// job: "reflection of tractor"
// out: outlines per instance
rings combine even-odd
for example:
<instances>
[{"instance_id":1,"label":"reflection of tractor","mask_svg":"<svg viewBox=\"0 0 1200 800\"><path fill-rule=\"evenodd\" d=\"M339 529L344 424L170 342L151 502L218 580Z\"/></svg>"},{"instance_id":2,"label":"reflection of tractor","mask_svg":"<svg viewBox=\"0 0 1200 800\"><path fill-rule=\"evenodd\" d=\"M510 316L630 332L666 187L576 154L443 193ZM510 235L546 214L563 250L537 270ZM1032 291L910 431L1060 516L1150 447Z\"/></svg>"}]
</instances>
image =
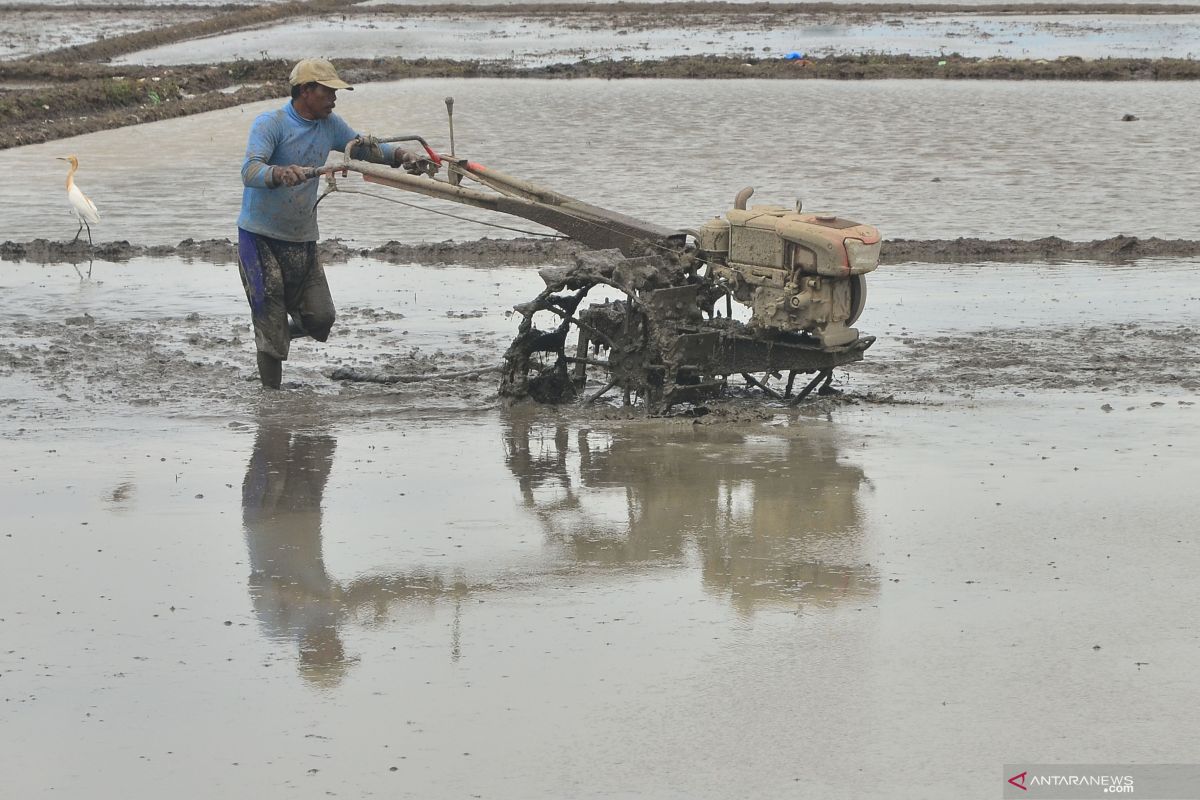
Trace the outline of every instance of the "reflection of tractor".
<instances>
[{"instance_id":1,"label":"reflection of tractor","mask_svg":"<svg viewBox=\"0 0 1200 800\"><path fill-rule=\"evenodd\" d=\"M877 267L881 243L878 229L831 215L765 205L747 206L750 187L738 193L733 210L694 229L676 230L637 220L517 179L452 154L439 156L418 136L398 136L379 141L419 141L428 155L405 173L347 156L322 171L360 172L367 181L530 219L606 253L583 255L573 267L543 269L541 274L547 288L532 301L516 307L524 315L518 335L507 353L500 394L557 403L580 395L592 368L601 387L587 398L590 402L616 387L629 403L635 393L652 414L719 394L732 374L776 397L790 397L797 373L817 373L793 401L798 402L821 383L827 389L835 367L858 361L874 340L851 327L862 312L866 296L865 274ZM767 386L769 376L790 373L782 395ZM748 324L732 319L734 300L751 310ZM594 288L609 296L604 302L584 302ZM552 320L552 328L535 327L535 315ZM468 179L490 189L490 193L461 185ZM724 315L715 306L724 297ZM444 166L447 178L435 177Z\"/></svg>"},{"instance_id":2,"label":"reflection of tractor","mask_svg":"<svg viewBox=\"0 0 1200 800\"><path fill-rule=\"evenodd\" d=\"M619 428L607 431L550 420L515 408L505 418L506 461L520 485L526 507L541 523L548 536L581 563L606 566L645 562L691 563L691 554L698 556L706 589L728 597L740 611L749 612L758 604L781 602L826 605L873 596L879 587L876 572L860 562L862 520L860 495L868 480L859 466L846 462L828 428L812 427L799 437L754 436L722 427L629 432Z\"/></svg>"}]
</instances>

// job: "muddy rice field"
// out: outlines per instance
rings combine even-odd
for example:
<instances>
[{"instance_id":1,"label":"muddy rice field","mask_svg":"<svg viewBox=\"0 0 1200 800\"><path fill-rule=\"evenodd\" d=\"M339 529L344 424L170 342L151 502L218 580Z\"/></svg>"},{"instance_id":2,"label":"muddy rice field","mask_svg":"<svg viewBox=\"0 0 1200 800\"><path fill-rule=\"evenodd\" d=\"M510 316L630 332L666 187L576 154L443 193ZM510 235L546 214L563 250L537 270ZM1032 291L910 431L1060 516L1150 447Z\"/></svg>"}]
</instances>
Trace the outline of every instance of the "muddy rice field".
<instances>
[{"instance_id":1,"label":"muddy rice field","mask_svg":"<svg viewBox=\"0 0 1200 800\"><path fill-rule=\"evenodd\" d=\"M947 798L1003 796L1005 764L1191 764L1200 750L1197 606L1200 428L1200 248L1196 199L1200 4L546 3L140 2L0 4L0 448L0 724L3 797ZM254 116L284 104L292 60L328 56L358 88L339 93L337 111L362 133L419 135L449 151L445 97L453 97L456 152L566 194L672 228L694 227L729 210L745 185L757 201L826 211L879 227L885 242L857 328L876 339L861 361L834 370L834 392L793 404L733 375L721 397L654 416L617 394L552 406L500 397L498 370L543 272L593 257L540 225L339 177L320 206L321 251L339 315L329 342L294 341L280 392L261 389L235 246L245 139ZM79 239L64 189L68 154L102 221Z\"/></svg>"}]
</instances>

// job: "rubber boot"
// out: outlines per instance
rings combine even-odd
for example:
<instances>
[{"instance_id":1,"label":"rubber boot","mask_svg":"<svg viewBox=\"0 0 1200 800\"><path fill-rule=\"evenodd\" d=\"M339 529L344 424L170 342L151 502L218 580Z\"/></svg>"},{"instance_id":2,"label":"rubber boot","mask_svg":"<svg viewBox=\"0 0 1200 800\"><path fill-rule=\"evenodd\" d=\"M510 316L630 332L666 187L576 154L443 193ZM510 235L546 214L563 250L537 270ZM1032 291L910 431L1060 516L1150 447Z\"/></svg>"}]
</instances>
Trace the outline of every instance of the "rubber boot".
<instances>
[{"instance_id":1,"label":"rubber boot","mask_svg":"<svg viewBox=\"0 0 1200 800\"><path fill-rule=\"evenodd\" d=\"M258 350L257 355L258 370L263 387L270 389L280 389L282 376L282 360Z\"/></svg>"}]
</instances>

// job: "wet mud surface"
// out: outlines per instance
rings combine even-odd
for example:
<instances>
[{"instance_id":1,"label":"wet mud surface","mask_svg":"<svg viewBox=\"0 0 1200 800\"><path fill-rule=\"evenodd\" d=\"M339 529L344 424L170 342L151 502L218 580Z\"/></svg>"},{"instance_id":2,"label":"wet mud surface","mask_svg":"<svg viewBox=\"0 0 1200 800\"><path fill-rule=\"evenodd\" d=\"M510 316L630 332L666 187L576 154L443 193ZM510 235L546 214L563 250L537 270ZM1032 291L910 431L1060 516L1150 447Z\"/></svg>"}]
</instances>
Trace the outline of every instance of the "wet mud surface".
<instances>
[{"instance_id":1,"label":"wet mud surface","mask_svg":"<svg viewBox=\"0 0 1200 800\"><path fill-rule=\"evenodd\" d=\"M1200 360L1200 341L1190 259L1147 259L1114 265L1096 263L884 266L869 278L869 303L859 329L880 338L863 362L836 370L836 385L844 395L809 401L799 408L808 413L882 404L942 404L1029 392L1093 393L1117 409L1128 399L1158 393L1162 403L1193 398L1200 386L1194 365ZM0 348L0 374L8 397L7 420L65 419L96 402L114 412L148 405L185 413L201 401L210 412L232 411L258 394L252 343L234 266L179 261L177 257L144 257L122 264L95 262L84 281L68 265L9 264L2 285L19 311L6 320ZM300 393L343 397L349 402L449 410L497 407L499 376L492 374L518 329L513 307L536 296L542 282L531 268L398 266L358 257L329 269L340 313L335 335L326 347L300 339L284 377ZM706 425L795 413L738 381ZM161 294L169 274L179 287L168 296ZM371 383L371 376L391 376L394 380ZM618 399L611 410L625 416Z\"/></svg>"},{"instance_id":2,"label":"wet mud surface","mask_svg":"<svg viewBox=\"0 0 1200 800\"><path fill-rule=\"evenodd\" d=\"M862 327L881 337L864 363L837 375L844 394L791 411L748 392L698 415L648 420L619 408L497 408L489 379L383 385L333 382L333 365L423 373L486 363L502 351L517 322L504 312L541 286L531 269L396 266L360 259L328 270L341 318L328 345L296 341L281 393L258 389L241 285L231 267L147 256L127 263L97 263L83 282L68 267L6 262L0 280L10 311L0 323L0 433L10 465L0 498L9 513L0 545L3 722L26 733L0 751L10 790L21 796L87 793L206 797L216 790L297 796L406 793L561 797L565 786L587 786L584 795L792 796L798 780L822 796L889 796L899 778L937 799L987 795L996 782L995 762L1069 738L1082 759L1186 760L1199 744L1184 688L1200 662L1189 624L1200 552L1191 467L1199 456L1195 272L1191 260L1148 259L1129 264L903 265L875 272ZM1096 723L1117 705L1154 720L1137 729ZM1044 710L1040 726L1010 712L1018 700ZM966 764L931 782L928 763ZM878 753L864 768L859 747Z\"/></svg>"}]
</instances>

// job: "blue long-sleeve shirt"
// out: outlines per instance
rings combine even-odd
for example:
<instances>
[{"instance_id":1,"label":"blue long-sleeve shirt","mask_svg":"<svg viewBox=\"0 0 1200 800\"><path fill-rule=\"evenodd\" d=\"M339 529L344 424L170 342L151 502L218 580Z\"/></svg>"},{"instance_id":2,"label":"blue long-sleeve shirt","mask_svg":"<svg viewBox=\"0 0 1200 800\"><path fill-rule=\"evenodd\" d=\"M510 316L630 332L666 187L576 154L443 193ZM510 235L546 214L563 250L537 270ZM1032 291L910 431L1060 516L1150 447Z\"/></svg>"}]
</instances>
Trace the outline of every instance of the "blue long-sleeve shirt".
<instances>
[{"instance_id":1,"label":"blue long-sleeve shirt","mask_svg":"<svg viewBox=\"0 0 1200 800\"><path fill-rule=\"evenodd\" d=\"M241 211L238 220L238 228L272 238L297 242L317 241L319 237L315 207L321 181L313 179L293 187L284 185L274 186L271 181L271 167L294 165L318 167L326 163L330 150L342 151L358 134L336 113L321 120L308 120L299 115L289 102L280 109L260 114L253 123L241 172L244 186ZM390 163L395 151L394 145L380 145L384 157Z\"/></svg>"}]
</instances>

